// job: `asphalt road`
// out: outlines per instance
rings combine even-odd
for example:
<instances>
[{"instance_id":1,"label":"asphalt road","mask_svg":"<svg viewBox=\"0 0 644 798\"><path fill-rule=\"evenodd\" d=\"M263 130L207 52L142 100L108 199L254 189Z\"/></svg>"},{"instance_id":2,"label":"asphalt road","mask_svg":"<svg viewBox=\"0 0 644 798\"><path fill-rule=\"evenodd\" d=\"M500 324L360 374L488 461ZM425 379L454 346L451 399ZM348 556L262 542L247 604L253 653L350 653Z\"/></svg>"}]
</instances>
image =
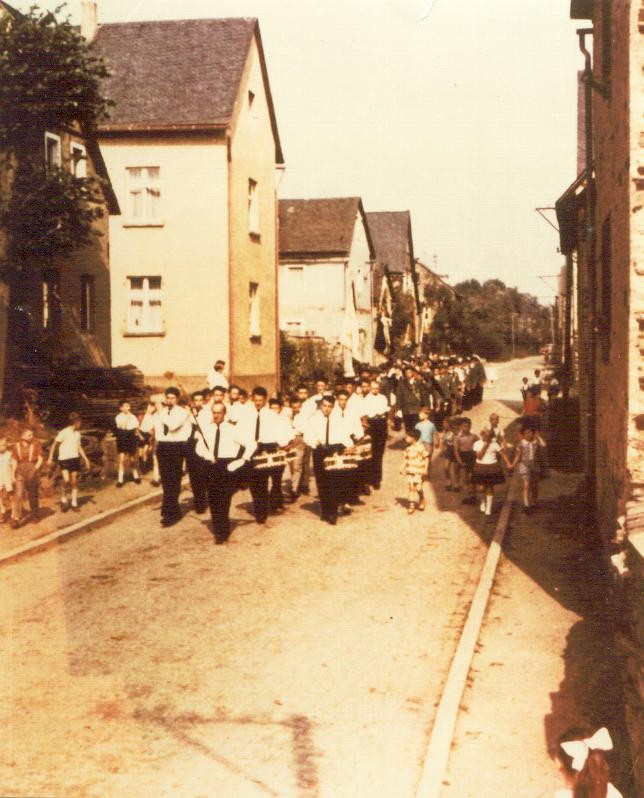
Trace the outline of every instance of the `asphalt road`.
<instances>
[{"instance_id":1,"label":"asphalt road","mask_svg":"<svg viewBox=\"0 0 644 798\"><path fill-rule=\"evenodd\" d=\"M141 509L93 533L3 568L0 589L0 724L0 796L231 798L278 795L287 798L413 798L434 714L492 532L476 508L462 507L458 495L443 492L439 464L433 464L437 487L425 512L409 517L399 501L406 498L397 435L393 435L386 455L384 488L334 528L319 523L315 498L305 499L259 528L248 513L248 493L235 496L234 517L239 521L229 545L215 547L205 520L189 512L177 527L161 529L156 506ZM514 394L528 362L499 367L499 383L472 416L478 425L493 408L514 415L497 397Z\"/></svg>"}]
</instances>

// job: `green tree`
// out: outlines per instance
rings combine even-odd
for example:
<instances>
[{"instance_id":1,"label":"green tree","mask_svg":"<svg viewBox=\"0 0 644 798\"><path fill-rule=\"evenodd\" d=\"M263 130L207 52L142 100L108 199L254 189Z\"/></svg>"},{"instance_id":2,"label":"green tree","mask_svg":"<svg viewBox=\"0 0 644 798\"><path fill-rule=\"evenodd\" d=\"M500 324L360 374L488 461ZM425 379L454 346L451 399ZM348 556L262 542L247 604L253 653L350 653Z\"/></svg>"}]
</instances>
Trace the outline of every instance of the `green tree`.
<instances>
[{"instance_id":1,"label":"green tree","mask_svg":"<svg viewBox=\"0 0 644 798\"><path fill-rule=\"evenodd\" d=\"M62 6L53 13L39 11L34 5L27 14L3 14L0 19L0 222L7 234L9 256L15 259L31 256L50 258L86 244L95 233L93 222L103 214L101 183L97 178L76 178L63 169L45 167L42 144L44 130L77 130L86 136L92 136L100 120L107 116L110 104L101 94L101 82L109 73L103 62L96 56L68 19L58 20L57 15Z\"/></svg>"}]
</instances>

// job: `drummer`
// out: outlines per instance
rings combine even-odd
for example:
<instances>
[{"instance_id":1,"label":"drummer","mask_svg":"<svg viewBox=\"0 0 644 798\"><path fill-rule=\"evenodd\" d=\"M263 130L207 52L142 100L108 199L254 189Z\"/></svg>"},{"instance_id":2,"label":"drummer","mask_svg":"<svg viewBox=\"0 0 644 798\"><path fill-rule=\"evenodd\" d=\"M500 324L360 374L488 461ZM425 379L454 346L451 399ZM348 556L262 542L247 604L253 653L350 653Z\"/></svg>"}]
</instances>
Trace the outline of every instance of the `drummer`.
<instances>
[{"instance_id":1,"label":"drummer","mask_svg":"<svg viewBox=\"0 0 644 798\"><path fill-rule=\"evenodd\" d=\"M389 408L387 399L380 391L380 380L372 379L369 385L369 392L364 398L362 410L367 418L368 430L372 440L371 476L370 483L376 490L380 489L382 478L382 465L387 438L387 416Z\"/></svg>"},{"instance_id":2,"label":"drummer","mask_svg":"<svg viewBox=\"0 0 644 798\"><path fill-rule=\"evenodd\" d=\"M307 422L303 439L313 451L313 468L318 491L322 520L332 525L337 524L338 508L346 502L347 492L347 478L345 472L325 470L324 459L336 452L343 452L354 445L346 421L338 415L331 417L335 401L333 395L324 395L321 400L320 407Z\"/></svg>"},{"instance_id":3,"label":"drummer","mask_svg":"<svg viewBox=\"0 0 644 798\"><path fill-rule=\"evenodd\" d=\"M343 388L336 392L336 401L331 414L332 419L337 418L339 423L346 423L348 434L355 445L363 439L365 433L361 419L356 410L352 410L348 404L349 398L349 392ZM369 464L365 461L358 464L357 468L347 473L346 478L347 482L346 489L346 501L339 506L339 513L348 515L351 511L350 505L360 503L359 498L361 487L364 483L365 467Z\"/></svg>"},{"instance_id":4,"label":"drummer","mask_svg":"<svg viewBox=\"0 0 644 798\"><path fill-rule=\"evenodd\" d=\"M256 442L255 455L266 453L274 453L281 449L285 449L294 437L293 427L287 418L276 413L267 406L268 392L263 386L256 386L252 392L250 409L243 417L243 438ZM257 523L265 524L270 510L279 513L283 512L283 498L281 484L284 466L273 468L259 468L254 464L250 473L249 486L253 501L253 511ZM270 493L268 486L269 478L271 482Z\"/></svg>"}]
</instances>

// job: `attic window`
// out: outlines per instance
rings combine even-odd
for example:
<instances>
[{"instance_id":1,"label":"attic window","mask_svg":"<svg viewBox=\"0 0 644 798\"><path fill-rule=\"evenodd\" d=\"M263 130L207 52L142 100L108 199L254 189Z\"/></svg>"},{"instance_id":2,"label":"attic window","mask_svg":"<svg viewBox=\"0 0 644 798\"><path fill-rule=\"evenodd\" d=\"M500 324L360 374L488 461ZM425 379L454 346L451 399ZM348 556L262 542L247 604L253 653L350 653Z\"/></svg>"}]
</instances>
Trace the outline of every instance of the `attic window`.
<instances>
[{"instance_id":1,"label":"attic window","mask_svg":"<svg viewBox=\"0 0 644 798\"><path fill-rule=\"evenodd\" d=\"M248 93L248 106L249 110L252 110L255 98L255 94L254 92L249 90Z\"/></svg>"}]
</instances>

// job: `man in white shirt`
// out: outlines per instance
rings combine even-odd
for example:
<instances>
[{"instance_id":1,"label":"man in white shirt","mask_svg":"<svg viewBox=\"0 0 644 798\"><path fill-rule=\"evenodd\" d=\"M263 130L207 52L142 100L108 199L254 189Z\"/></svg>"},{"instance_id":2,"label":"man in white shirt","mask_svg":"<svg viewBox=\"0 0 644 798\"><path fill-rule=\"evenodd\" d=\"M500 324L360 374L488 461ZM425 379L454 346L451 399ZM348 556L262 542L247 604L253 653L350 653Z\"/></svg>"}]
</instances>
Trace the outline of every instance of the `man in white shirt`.
<instances>
[{"instance_id":1,"label":"man in white shirt","mask_svg":"<svg viewBox=\"0 0 644 798\"><path fill-rule=\"evenodd\" d=\"M389 407L386 397L380 393L380 382L375 379L370 382L369 393L364 397L363 410L368 422L368 430L372 440L372 451L370 483L376 490L380 489L382 480L382 465L387 438L387 415Z\"/></svg>"},{"instance_id":2,"label":"man in white shirt","mask_svg":"<svg viewBox=\"0 0 644 798\"><path fill-rule=\"evenodd\" d=\"M155 437L157 444L157 456L163 492L161 512L162 526L168 527L177 523L182 518L178 500L180 491L183 465L187 445L192 429L189 411L177 404L181 393L176 387L170 387L165 392L165 406L156 414L155 425Z\"/></svg>"},{"instance_id":3,"label":"man in white shirt","mask_svg":"<svg viewBox=\"0 0 644 798\"><path fill-rule=\"evenodd\" d=\"M347 475L338 471L327 471L324 467L324 458L336 452L341 452L354 445L346 420L338 416L331 417L335 401L332 395L324 395L320 403L320 408L308 421L305 427L304 440L313 451L313 465L321 511L321 519L332 525L337 524L338 507L345 503L348 494Z\"/></svg>"},{"instance_id":4,"label":"man in white shirt","mask_svg":"<svg viewBox=\"0 0 644 798\"><path fill-rule=\"evenodd\" d=\"M356 410L356 405L351 408L349 404L349 393L344 389L337 391L335 404L331 414L332 418L336 417L340 422L345 424L350 437L354 444L363 439L365 434L363 420ZM359 493L365 493L365 479L369 469L369 461L359 462L357 469L347 473L347 501L339 507L339 512L347 514L351 511L350 504L360 504Z\"/></svg>"},{"instance_id":5,"label":"man in white shirt","mask_svg":"<svg viewBox=\"0 0 644 798\"><path fill-rule=\"evenodd\" d=\"M212 405L211 420L201 426L201 433L196 440L195 454L200 463L207 487L207 497L212 519L213 533L216 544L224 544L230 535L230 521L229 517L231 500L238 486L238 474L240 469L247 464L255 448L254 442L244 439L240 428L226 420L226 406L221 402L217 402Z\"/></svg>"},{"instance_id":6,"label":"man in white shirt","mask_svg":"<svg viewBox=\"0 0 644 798\"><path fill-rule=\"evenodd\" d=\"M267 406L268 391L260 385L253 389L251 400L251 408L242 425L245 438L254 442L256 447L255 454L272 453L287 447L293 438L293 429L288 418L276 413ZM254 515L258 524L265 524L270 509L278 513L283 511L283 498L281 484L284 467L270 468L260 468L254 465L250 474L250 490L253 500ZM270 493L268 486L269 478L271 482Z\"/></svg>"},{"instance_id":7,"label":"man in white shirt","mask_svg":"<svg viewBox=\"0 0 644 798\"><path fill-rule=\"evenodd\" d=\"M222 360L217 360L208 373L206 379L208 387L212 389L219 386L227 390L229 386L229 382L224 374L225 362Z\"/></svg>"},{"instance_id":8,"label":"man in white shirt","mask_svg":"<svg viewBox=\"0 0 644 798\"><path fill-rule=\"evenodd\" d=\"M318 379L315 384L315 394L303 401L301 411L304 420L310 419L317 410L323 397L328 392L328 383L322 379Z\"/></svg>"},{"instance_id":9,"label":"man in white shirt","mask_svg":"<svg viewBox=\"0 0 644 798\"><path fill-rule=\"evenodd\" d=\"M227 421L233 424L242 423L249 412L252 414L253 410L252 404L248 402L242 403L240 399L241 395L241 390L239 386L232 384L229 389L229 403L227 409Z\"/></svg>"},{"instance_id":10,"label":"man in white shirt","mask_svg":"<svg viewBox=\"0 0 644 798\"><path fill-rule=\"evenodd\" d=\"M210 407L206 406L204 393L201 389L191 394L191 400L189 408L191 425L191 431L186 448L186 464L194 502L194 509L197 514L204 514L208 508L207 484L206 475L201 462L195 453L195 449L202 425L212 422L212 412Z\"/></svg>"}]
</instances>

